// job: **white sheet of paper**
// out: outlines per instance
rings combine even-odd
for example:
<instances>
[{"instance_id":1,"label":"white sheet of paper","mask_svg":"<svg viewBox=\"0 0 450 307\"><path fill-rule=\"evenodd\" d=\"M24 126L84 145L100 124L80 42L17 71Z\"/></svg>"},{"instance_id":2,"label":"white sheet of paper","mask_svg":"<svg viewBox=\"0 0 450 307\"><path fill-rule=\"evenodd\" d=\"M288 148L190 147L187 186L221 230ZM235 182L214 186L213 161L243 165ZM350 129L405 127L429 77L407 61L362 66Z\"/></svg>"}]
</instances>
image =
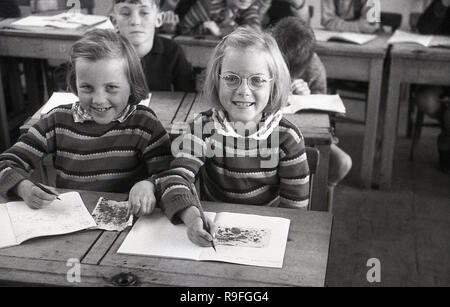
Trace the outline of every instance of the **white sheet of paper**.
<instances>
[{"instance_id":1,"label":"white sheet of paper","mask_svg":"<svg viewBox=\"0 0 450 307\"><path fill-rule=\"evenodd\" d=\"M267 267L282 268L283 264L287 241L288 231L289 233L290 220L282 218L222 212L216 215L216 224L228 227L261 229L261 228L270 230L270 239L267 246L261 248L257 248L241 246L232 246L216 244L217 253L211 248L202 249L200 260L213 260L236 263L247 265L260 266Z\"/></svg>"},{"instance_id":2,"label":"white sheet of paper","mask_svg":"<svg viewBox=\"0 0 450 307\"><path fill-rule=\"evenodd\" d=\"M56 199L52 204L45 208L38 210L34 210L28 207L23 201L15 202L11 202L7 204L8 212L17 242L21 243L29 239L42 236L57 235L74 232L89 228L95 227L96 223L86 208L79 193L75 192L60 194L61 201Z\"/></svg>"},{"instance_id":3,"label":"white sheet of paper","mask_svg":"<svg viewBox=\"0 0 450 307\"><path fill-rule=\"evenodd\" d=\"M17 245L18 244L16 240L8 213L7 206L7 204L0 204L0 248L3 248Z\"/></svg>"},{"instance_id":4,"label":"white sheet of paper","mask_svg":"<svg viewBox=\"0 0 450 307\"><path fill-rule=\"evenodd\" d=\"M427 47L429 46L432 40L432 35L423 35L404 31L400 30L396 30L394 34L392 35L388 41L388 44L405 43L416 43L421 45Z\"/></svg>"},{"instance_id":5,"label":"white sheet of paper","mask_svg":"<svg viewBox=\"0 0 450 307\"><path fill-rule=\"evenodd\" d=\"M298 111L308 109L324 111L345 114L346 110L345 106L342 100L339 95L290 95L288 99L288 106L284 107L281 111L285 114L294 114Z\"/></svg>"},{"instance_id":6,"label":"white sheet of paper","mask_svg":"<svg viewBox=\"0 0 450 307\"><path fill-rule=\"evenodd\" d=\"M216 244L217 253L212 247L199 247L188 239L185 224L173 225L160 211L156 211L150 216L140 218L134 226L118 250L118 254L126 254L198 260L220 261L247 265L282 268L289 230L290 220L281 218L242 214L205 212L206 216L214 220L216 224L228 227L261 229L262 228L270 230L270 237L268 241L268 245L261 248L248 247L244 246Z\"/></svg>"},{"instance_id":7,"label":"white sheet of paper","mask_svg":"<svg viewBox=\"0 0 450 307\"><path fill-rule=\"evenodd\" d=\"M371 34L356 33L348 32L340 32L330 31L319 29L314 29L315 36L317 41L327 41L331 39L336 39L354 43L362 45L367 43L375 39L378 36Z\"/></svg>"},{"instance_id":8,"label":"white sheet of paper","mask_svg":"<svg viewBox=\"0 0 450 307\"><path fill-rule=\"evenodd\" d=\"M54 92L50 98L41 110L41 115L44 115L48 113L53 109L61 105L71 104L75 103L79 100L77 96L72 93L62 92Z\"/></svg>"}]
</instances>

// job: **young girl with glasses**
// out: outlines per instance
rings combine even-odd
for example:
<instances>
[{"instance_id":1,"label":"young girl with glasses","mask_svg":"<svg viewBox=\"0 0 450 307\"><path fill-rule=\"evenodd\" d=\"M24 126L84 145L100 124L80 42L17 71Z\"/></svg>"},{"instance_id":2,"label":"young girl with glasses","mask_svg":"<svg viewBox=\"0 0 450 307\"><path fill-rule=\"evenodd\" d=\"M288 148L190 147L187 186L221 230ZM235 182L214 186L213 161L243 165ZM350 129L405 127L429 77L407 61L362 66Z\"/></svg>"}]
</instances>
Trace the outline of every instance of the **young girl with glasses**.
<instances>
[{"instance_id":1,"label":"young girl with glasses","mask_svg":"<svg viewBox=\"0 0 450 307\"><path fill-rule=\"evenodd\" d=\"M202 97L204 103L215 107L196 117L182 135L172 143L172 153L175 157L171 164L171 168L157 179L158 187L162 192L161 208L173 223L184 222L187 226L190 240L200 246L210 246L217 226L208 220L211 232L204 230L196 197L192 187L198 176L200 178L202 195L205 200L247 205L274 206L293 208L307 208L309 200L309 172L303 136L295 125L283 118L280 109L286 103L290 90L290 78L288 69L275 41L270 35L251 28L239 28L222 40L216 48L208 68L206 81Z\"/></svg>"}]
</instances>

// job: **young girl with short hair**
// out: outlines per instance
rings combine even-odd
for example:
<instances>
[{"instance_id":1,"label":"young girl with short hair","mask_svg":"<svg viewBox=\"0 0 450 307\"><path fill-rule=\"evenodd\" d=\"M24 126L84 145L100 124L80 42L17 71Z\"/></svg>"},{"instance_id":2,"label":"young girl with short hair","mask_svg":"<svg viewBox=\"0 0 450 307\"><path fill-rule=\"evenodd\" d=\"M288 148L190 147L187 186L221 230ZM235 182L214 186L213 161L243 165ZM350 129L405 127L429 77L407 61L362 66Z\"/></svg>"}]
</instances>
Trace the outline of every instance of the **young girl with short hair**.
<instances>
[{"instance_id":1,"label":"young girl with short hair","mask_svg":"<svg viewBox=\"0 0 450 307\"><path fill-rule=\"evenodd\" d=\"M56 174L56 184L58 188L124 193L129 191L129 201L132 213L138 215L150 213L155 206L154 186L152 176L168 168L170 159L170 140L167 133L151 109L137 104L142 100L147 98L149 93L139 59L134 49L128 40L113 31L103 30L94 30L89 32L72 47L70 58L70 87L80 100L76 104L57 107L44 116L6 152L0 155L0 193L5 196L13 192L21 197L30 207L38 209L48 205L55 200L55 196L47 193L29 180L31 173L46 155L52 155Z\"/></svg>"}]
</instances>

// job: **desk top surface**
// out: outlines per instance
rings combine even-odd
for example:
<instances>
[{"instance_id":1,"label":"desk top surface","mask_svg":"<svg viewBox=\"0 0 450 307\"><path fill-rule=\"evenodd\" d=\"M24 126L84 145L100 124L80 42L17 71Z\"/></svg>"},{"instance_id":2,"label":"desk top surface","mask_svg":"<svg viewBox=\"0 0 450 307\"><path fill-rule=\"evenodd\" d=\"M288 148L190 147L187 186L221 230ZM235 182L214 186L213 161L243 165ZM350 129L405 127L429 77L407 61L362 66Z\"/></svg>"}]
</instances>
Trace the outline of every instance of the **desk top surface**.
<instances>
[{"instance_id":1,"label":"desk top surface","mask_svg":"<svg viewBox=\"0 0 450 307\"><path fill-rule=\"evenodd\" d=\"M111 285L111 279L119 273L132 272L138 279L140 285L205 286L324 286L333 218L330 213L277 208L226 204L204 202L205 210L220 212L225 211L289 218L291 221L283 269L264 268L217 262L209 262L125 255L118 255L117 251L130 229L120 233L107 232L96 230L89 230L67 235L33 239L19 246L0 250L0 279L10 281L59 285L69 285L66 278L68 259L79 259L82 266L82 285ZM126 199L127 195L95 192L81 192L82 199L91 213L100 195L118 201Z\"/></svg>"},{"instance_id":2,"label":"desk top surface","mask_svg":"<svg viewBox=\"0 0 450 307\"><path fill-rule=\"evenodd\" d=\"M384 34L378 36L375 40L371 41L366 44L361 45L343 42L329 41L324 42L319 40L316 45L316 52L321 55L335 55L354 56L376 58L381 58L385 56L388 48L387 42L390 35ZM212 48L216 46L220 40L216 37L210 36L198 36L196 37L192 36L178 35L173 38L179 45L202 47L210 47Z\"/></svg>"},{"instance_id":3,"label":"desk top surface","mask_svg":"<svg viewBox=\"0 0 450 307\"><path fill-rule=\"evenodd\" d=\"M392 58L414 59L421 60L428 60L441 61L450 62L450 48L426 47L422 46L418 44L410 43L405 43L403 44L394 44L391 50L391 54Z\"/></svg>"}]
</instances>

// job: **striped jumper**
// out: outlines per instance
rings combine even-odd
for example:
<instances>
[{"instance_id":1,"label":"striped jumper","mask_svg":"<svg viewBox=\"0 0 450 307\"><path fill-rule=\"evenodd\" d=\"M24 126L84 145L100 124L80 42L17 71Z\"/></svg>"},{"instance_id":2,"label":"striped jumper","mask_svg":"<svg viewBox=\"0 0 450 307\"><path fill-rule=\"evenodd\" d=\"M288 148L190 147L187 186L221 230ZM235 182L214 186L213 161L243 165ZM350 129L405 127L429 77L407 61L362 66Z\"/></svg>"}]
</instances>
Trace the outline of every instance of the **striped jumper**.
<instances>
[{"instance_id":1,"label":"striped jumper","mask_svg":"<svg viewBox=\"0 0 450 307\"><path fill-rule=\"evenodd\" d=\"M257 0L247 10L238 10L234 14L227 9L227 0L197 0L182 19L179 25L181 34L206 34L202 26L203 22L208 21L214 21L221 28L230 28L237 27L237 25L247 25L260 27L261 23L259 11L266 0Z\"/></svg>"},{"instance_id":2,"label":"striped jumper","mask_svg":"<svg viewBox=\"0 0 450 307\"><path fill-rule=\"evenodd\" d=\"M200 177L202 198L212 201L265 206L279 206L293 208L306 208L309 201L309 171L303 137L297 127L282 117L281 113L263 118L258 127L257 133L243 137L237 135L223 112L212 110L202 113L193 120L183 134L172 142L172 153L174 157L170 169L159 176L156 181L161 194L161 208L172 222L179 222L177 213L197 203L190 189L198 176Z\"/></svg>"},{"instance_id":3,"label":"striped jumper","mask_svg":"<svg viewBox=\"0 0 450 307\"><path fill-rule=\"evenodd\" d=\"M172 158L170 152L170 140L166 131L153 112L148 107L140 106L129 108L127 116L122 116L122 120L117 120L105 125L98 124L93 121L76 121L80 116L76 112L76 103L73 107L69 105L61 106L54 109L46 115L25 134L11 148L0 155L0 192L2 196L8 196L10 190L23 180L29 177L31 173L46 155L52 154L56 173L56 186L60 188L112 192L128 192L136 182L147 179L160 172L167 169Z\"/></svg>"}]
</instances>

